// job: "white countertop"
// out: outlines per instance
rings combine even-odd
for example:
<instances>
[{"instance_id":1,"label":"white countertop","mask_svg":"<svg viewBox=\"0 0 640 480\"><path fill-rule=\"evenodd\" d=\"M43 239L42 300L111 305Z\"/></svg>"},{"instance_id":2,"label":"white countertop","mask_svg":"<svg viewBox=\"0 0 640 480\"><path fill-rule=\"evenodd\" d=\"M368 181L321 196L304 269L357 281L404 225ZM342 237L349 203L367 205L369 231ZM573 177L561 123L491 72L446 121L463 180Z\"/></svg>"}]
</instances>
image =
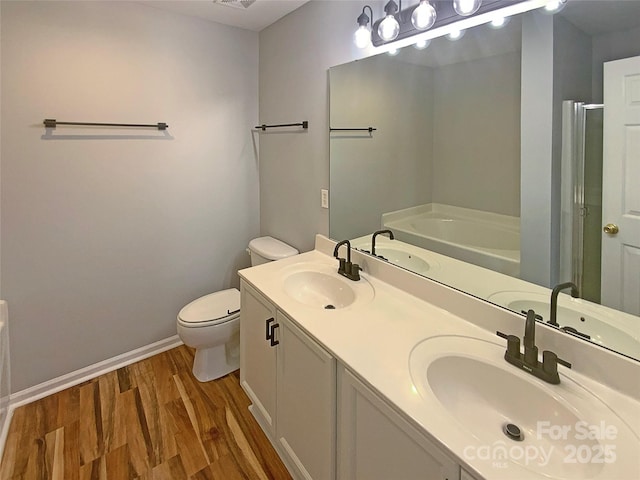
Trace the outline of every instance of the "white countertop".
<instances>
[{"instance_id":1,"label":"white countertop","mask_svg":"<svg viewBox=\"0 0 640 480\"><path fill-rule=\"evenodd\" d=\"M422 397L410 375L409 360L412 349L423 340L441 335L458 335L476 338L500 345L506 342L487 331L443 309L426 302L366 273L361 273L362 279L372 285L376 295L368 303L332 310L313 308L293 300L284 290L284 279L302 262L320 266L329 271L337 271L337 261L328 255L315 250L304 254L240 271L240 276L267 297L312 337L325 347L334 357L377 391L408 419L451 452L465 468L488 479L530 479L553 478L542 468L525 468L510 462L507 468L493 468L490 463L469 458L464 449L474 442L472 436L456 426L455 421L444 409L438 410L435 400ZM618 461L614 462L612 475L592 477L601 479L636 480L640 477L640 452L637 448L640 437L640 401L605 386L577 372L558 367L562 378L568 377L577 381L585 388L605 402L628 427L635 442L613 441ZM573 388L574 383L568 380L557 386L550 386L540 381L544 388L555 388L561 393L562 389ZM352 282L353 289L357 289L360 282ZM523 372L525 376L538 380Z\"/></svg>"}]
</instances>

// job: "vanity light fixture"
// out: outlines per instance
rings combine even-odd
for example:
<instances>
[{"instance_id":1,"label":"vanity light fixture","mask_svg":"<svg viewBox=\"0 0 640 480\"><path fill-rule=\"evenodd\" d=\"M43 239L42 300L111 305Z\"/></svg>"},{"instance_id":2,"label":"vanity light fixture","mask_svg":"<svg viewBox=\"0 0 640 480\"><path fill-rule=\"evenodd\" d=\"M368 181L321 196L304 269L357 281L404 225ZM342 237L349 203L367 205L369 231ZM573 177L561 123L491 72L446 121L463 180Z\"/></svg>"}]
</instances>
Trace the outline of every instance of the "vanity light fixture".
<instances>
[{"instance_id":1,"label":"vanity light fixture","mask_svg":"<svg viewBox=\"0 0 640 480\"><path fill-rule=\"evenodd\" d=\"M357 19L358 29L354 35L354 42L358 48L368 48L371 44L375 47L382 47L397 41L394 47L399 48L409 45L413 45L420 41L443 36L454 30L462 32L467 28L491 22L498 17L493 23L493 28L497 28L507 17L535 9L545 7L551 12L555 6L561 7L569 0L404 0L411 4L403 9L403 0L388 0L384 8L384 16L375 20L370 5L365 5ZM412 36L419 36L412 41Z\"/></svg>"},{"instance_id":2,"label":"vanity light fixture","mask_svg":"<svg viewBox=\"0 0 640 480\"><path fill-rule=\"evenodd\" d=\"M355 45L359 48L366 48L371 42L371 31L368 25L370 21L370 17L364 12L368 8L371 14L371 18L373 18L373 15L371 7L367 5L365 5L360 16L358 17L357 22L359 26L354 35L354 41Z\"/></svg>"}]
</instances>

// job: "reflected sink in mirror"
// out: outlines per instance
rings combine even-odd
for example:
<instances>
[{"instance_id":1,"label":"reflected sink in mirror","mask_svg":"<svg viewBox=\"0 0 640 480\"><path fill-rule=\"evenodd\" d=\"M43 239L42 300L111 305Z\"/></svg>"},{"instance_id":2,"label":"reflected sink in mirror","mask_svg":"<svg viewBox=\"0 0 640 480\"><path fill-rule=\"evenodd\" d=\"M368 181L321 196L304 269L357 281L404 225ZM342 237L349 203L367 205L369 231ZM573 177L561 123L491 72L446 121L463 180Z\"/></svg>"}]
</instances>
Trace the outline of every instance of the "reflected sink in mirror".
<instances>
[{"instance_id":1,"label":"reflected sink in mirror","mask_svg":"<svg viewBox=\"0 0 640 480\"><path fill-rule=\"evenodd\" d=\"M640 358L640 336L637 331L635 317L618 312L614 315L609 310L581 299L575 299L566 294L562 293L558 297L557 320L560 327L569 327L589 335L589 340L600 345L626 354L636 358ZM488 297L489 301L518 312L525 312L532 308L546 323L550 318L550 297L539 293L519 291L502 291Z\"/></svg>"},{"instance_id":2,"label":"reflected sink in mirror","mask_svg":"<svg viewBox=\"0 0 640 480\"><path fill-rule=\"evenodd\" d=\"M287 270L283 285L285 293L294 300L310 307L328 310L340 309L366 303L374 299L374 290L372 286L366 279L361 277L360 281L352 281L342 277L337 273L337 269L325 264L298 264Z\"/></svg>"},{"instance_id":3,"label":"reflected sink in mirror","mask_svg":"<svg viewBox=\"0 0 640 480\"><path fill-rule=\"evenodd\" d=\"M439 336L425 340L414 347L410 355L410 370L413 383L423 400L433 408L433 415L448 414L447 428L460 430L463 438L468 438L469 445L464 451L471 456L474 446L494 448L494 452L502 448L507 456L498 460L514 463L532 472L544 471L544 477L568 479L615 478L627 478L630 472L637 472L639 467L632 453L640 448L640 440L621 418L596 396L570 377L570 371L560 366L561 384L550 385L510 365L504 359L505 345L463 336ZM573 446L593 454L613 443L617 456L614 462L569 462L567 458ZM580 430L593 425L604 425L617 428L615 438L577 438ZM507 454L513 446L540 455L538 459L529 459ZM567 429L567 435L551 435L550 430L553 426ZM505 478L515 478L513 471L504 468ZM509 426L511 437L504 431Z\"/></svg>"},{"instance_id":4,"label":"reflected sink in mirror","mask_svg":"<svg viewBox=\"0 0 640 480\"><path fill-rule=\"evenodd\" d=\"M415 253L416 248L405 248L406 243L388 239L387 237L379 236L376 241L376 255L382 257L390 263L421 275L433 275L433 273L441 268L440 264L432 253L424 250L425 254L422 255ZM370 253L372 248L371 239L371 235L361 237L351 240L352 246L366 253Z\"/></svg>"},{"instance_id":5,"label":"reflected sink in mirror","mask_svg":"<svg viewBox=\"0 0 640 480\"><path fill-rule=\"evenodd\" d=\"M401 250L385 247L380 247L376 249L376 254L387 260L391 263L419 274L424 274L430 270L430 264L426 261L413 254Z\"/></svg>"}]
</instances>

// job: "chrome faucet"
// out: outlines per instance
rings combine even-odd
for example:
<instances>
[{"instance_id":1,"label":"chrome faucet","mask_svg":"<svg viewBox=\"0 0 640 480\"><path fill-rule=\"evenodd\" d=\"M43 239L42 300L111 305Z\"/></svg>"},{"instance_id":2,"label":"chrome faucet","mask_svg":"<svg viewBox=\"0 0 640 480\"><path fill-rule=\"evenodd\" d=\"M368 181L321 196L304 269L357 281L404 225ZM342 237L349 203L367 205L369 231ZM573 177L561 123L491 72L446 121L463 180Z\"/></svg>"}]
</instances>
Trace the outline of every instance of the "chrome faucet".
<instances>
[{"instance_id":1,"label":"chrome faucet","mask_svg":"<svg viewBox=\"0 0 640 480\"><path fill-rule=\"evenodd\" d=\"M376 236L380 234L387 234L391 240L394 240L394 235L392 231L388 229L383 229L385 230L380 230L373 233L372 238L372 250L371 252L373 256L377 256L375 250L375 248Z\"/></svg>"},{"instance_id":2,"label":"chrome faucet","mask_svg":"<svg viewBox=\"0 0 640 480\"><path fill-rule=\"evenodd\" d=\"M553 289L551 294L550 309L550 319L547 323L555 327L559 327L557 320L557 306L558 296L561 290L571 288L571 295L574 299L579 297L579 292L578 288L574 283L570 282L566 282L556 285Z\"/></svg>"},{"instance_id":3,"label":"chrome faucet","mask_svg":"<svg viewBox=\"0 0 640 480\"><path fill-rule=\"evenodd\" d=\"M337 243L334 249L333 256L339 260L339 264L338 273L342 275L351 280L356 281L360 280L359 272L360 268L358 264L353 264L351 261L351 246L349 240L344 240ZM346 249L347 253L346 259L339 257L339 249L342 245L346 245Z\"/></svg>"},{"instance_id":4,"label":"chrome faucet","mask_svg":"<svg viewBox=\"0 0 640 480\"><path fill-rule=\"evenodd\" d=\"M507 340L507 349L504 355L504 359L509 363L551 384L560 384L560 378L557 369L558 363L570 369L572 364L559 358L554 352L545 350L542 356L542 363L538 359L538 348L535 344L536 313L532 310L528 310L526 318L523 341L524 345L524 355L520 350L520 338L515 335L508 335L498 331L497 335Z\"/></svg>"}]
</instances>

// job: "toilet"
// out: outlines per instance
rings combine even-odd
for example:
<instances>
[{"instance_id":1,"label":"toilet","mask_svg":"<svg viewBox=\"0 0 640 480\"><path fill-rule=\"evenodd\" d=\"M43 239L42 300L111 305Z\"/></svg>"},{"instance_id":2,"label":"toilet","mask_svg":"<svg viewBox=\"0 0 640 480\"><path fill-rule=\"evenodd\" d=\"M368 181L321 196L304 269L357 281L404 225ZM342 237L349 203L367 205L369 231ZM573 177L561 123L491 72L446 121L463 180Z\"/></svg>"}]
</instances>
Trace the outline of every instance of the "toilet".
<instances>
[{"instance_id":1,"label":"toilet","mask_svg":"<svg viewBox=\"0 0 640 480\"><path fill-rule=\"evenodd\" d=\"M193 301L181 309L177 317L177 333L184 344L196 349L192 371L197 380L205 382L219 378L239 369L240 291L234 288L205 295ZM300 253L296 249L270 236L266 236L250 240L248 251L251 258L251 265L254 266L292 256Z\"/></svg>"}]
</instances>

